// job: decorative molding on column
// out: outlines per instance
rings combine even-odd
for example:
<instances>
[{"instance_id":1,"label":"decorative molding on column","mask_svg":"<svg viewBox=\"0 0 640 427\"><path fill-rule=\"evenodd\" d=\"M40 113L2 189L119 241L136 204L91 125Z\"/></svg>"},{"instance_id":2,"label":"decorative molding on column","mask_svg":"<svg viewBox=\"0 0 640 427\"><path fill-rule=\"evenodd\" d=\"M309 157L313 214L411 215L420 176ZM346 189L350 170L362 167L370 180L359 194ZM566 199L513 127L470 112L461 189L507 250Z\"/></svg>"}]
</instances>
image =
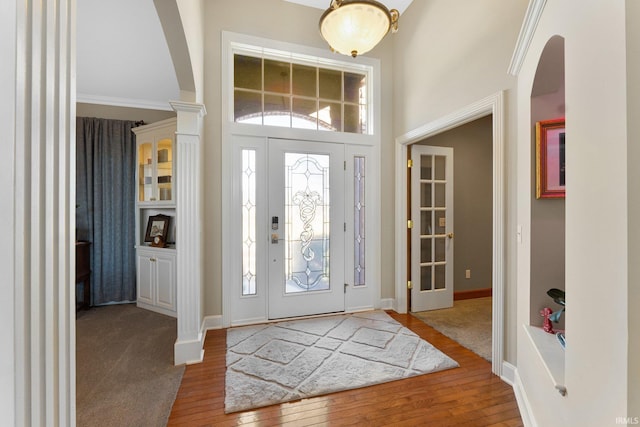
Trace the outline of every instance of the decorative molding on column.
<instances>
[{"instance_id":1,"label":"decorative molding on column","mask_svg":"<svg viewBox=\"0 0 640 427\"><path fill-rule=\"evenodd\" d=\"M12 384L13 394L2 399L13 403L11 410L3 413L3 424L21 426L42 425L75 426L75 293L74 288L75 256L75 0L44 1L16 0L2 10L8 14L13 10L13 57L3 59L15 74L15 87L8 102L15 101L10 108L16 115L10 118L15 137L13 149L4 150L4 156L10 156L14 169L12 180L14 198L6 202L12 213L14 233L5 240L12 248L12 277L5 278L9 289L4 295L13 305L13 322L5 326L13 328L13 339L6 343L12 353L13 377L3 377L3 382Z\"/></svg>"},{"instance_id":2,"label":"decorative molding on column","mask_svg":"<svg viewBox=\"0 0 640 427\"><path fill-rule=\"evenodd\" d=\"M205 105L179 101L170 101L171 106L177 113L176 146L176 215L177 291L177 319L178 325L177 338L174 348L174 364L188 364L201 362L204 354L203 347L204 337L201 329L202 319L201 304L203 276L203 262L201 233L203 226L203 214L202 185L203 181L202 154L202 118L206 113Z\"/></svg>"}]
</instances>

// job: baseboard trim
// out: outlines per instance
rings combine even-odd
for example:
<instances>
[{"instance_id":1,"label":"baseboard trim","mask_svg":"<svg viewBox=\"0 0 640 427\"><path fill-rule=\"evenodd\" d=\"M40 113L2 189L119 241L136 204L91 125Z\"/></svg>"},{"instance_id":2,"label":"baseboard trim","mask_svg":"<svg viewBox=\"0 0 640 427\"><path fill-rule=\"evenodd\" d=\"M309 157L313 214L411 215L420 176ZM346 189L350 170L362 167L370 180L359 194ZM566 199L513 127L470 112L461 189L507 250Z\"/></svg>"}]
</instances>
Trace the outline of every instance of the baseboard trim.
<instances>
[{"instance_id":1,"label":"baseboard trim","mask_svg":"<svg viewBox=\"0 0 640 427\"><path fill-rule=\"evenodd\" d=\"M503 361L502 366L502 372L501 379L508 384L513 387L514 387L516 368L511 364L505 361Z\"/></svg>"},{"instance_id":2,"label":"baseboard trim","mask_svg":"<svg viewBox=\"0 0 640 427\"><path fill-rule=\"evenodd\" d=\"M514 381L513 386L514 392L520 413L523 423L524 427L537 427L537 423L535 421L529 400L525 390L524 389L520 376L519 376L517 368L514 368Z\"/></svg>"},{"instance_id":3,"label":"baseboard trim","mask_svg":"<svg viewBox=\"0 0 640 427\"><path fill-rule=\"evenodd\" d=\"M201 329L205 334L207 330L213 330L222 329L222 316L220 315L215 315L213 316L205 316L202 323L202 327Z\"/></svg>"},{"instance_id":4,"label":"baseboard trim","mask_svg":"<svg viewBox=\"0 0 640 427\"><path fill-rule=\"evenodd\" d=\"M491 297L492 295L492 288L486 288L482 289L478 289L462 291L458 291L454 292L454 301L461 300L472 299L476 298Z\"/></svg>"},{"instance_id":5,"label":"baseboard trim","mask_svg":"<svg viewBox=\"0 0 640 427\"><path fill-rule=\"evenodd\" d=\"M177 341L174 345L174 364L176 365L188 364L186 365L201 363L204 357L203 340L201 336L200 339L189 341Z\"/></svg>"},{"instance_id":6,"label":"baseboard trim","mask_svg":"<svg viewBox=\"0 0 640 427\"><path fill-rule=\"evenodd\" d=\"M380 299L380 309L385 310L393 310L397 311L396 307L395 306L395 301L397 301L393 298L386 298L384 299Z\"/></svg>"}]
</instances>

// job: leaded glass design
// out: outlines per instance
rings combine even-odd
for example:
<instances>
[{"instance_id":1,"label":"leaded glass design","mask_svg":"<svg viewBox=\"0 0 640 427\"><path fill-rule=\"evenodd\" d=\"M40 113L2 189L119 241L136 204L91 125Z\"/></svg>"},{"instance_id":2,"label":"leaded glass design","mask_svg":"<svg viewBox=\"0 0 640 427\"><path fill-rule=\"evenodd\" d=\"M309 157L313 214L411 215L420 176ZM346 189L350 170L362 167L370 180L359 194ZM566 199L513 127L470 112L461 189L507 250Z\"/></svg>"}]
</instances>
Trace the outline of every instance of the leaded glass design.
<instances>
[{"instance_id":1,"label":"leaded glass design","mask_svg":"<svg viewBox=\"0 0 640 427\"><path fill-rule=\"evenodd\" d=\"M329 193L329 155L315 154L285 153L285 293L295 293L330 290L329 275L330 202Z\"/></svg>"},{"instance_id":2,"label":"leaded glass design","mask_svg":"<svg viewBox=\"0 0 640 427\"><path fill-rule=\"evenodd\" d=\"M234 54L234 121L240 123L326 131L368 134L367 119L368 112L367 81L367 73L357 73L295 63L284 60L275 60L239 54Z\"/></svg>"},{"instance_id":3,"label":"leaded glass design","mask_svg":"<svg viewBox=\"0 0 640 427\"><path fill-rule=\"evenodd\" d=\"M242 152L242 222L243 226L242 255L242 296L254 295L257 293L256 280L256 154L255 150L245 149Z\"/></svg>"},{"instance_id":4,"label":"leaded glass design","mask_svg":"<svg viewBox=\"0 0 640 427\"><path fill-rule=\"evenodd\" d=\"M365 279L365 188L365 157L354 157L354 286L363 286L366 284Z\"/></svg>"}]
</instances>

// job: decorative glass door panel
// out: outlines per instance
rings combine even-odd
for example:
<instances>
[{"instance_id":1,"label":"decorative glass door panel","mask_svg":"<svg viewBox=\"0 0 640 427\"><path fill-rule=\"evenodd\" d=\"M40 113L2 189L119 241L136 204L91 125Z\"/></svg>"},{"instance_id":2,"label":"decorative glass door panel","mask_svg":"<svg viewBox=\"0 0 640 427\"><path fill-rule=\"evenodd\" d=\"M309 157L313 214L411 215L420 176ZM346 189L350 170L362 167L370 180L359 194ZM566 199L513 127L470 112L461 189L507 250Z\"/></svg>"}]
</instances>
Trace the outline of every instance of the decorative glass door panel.
<instances>
[{"instance_id":1,"label":"decorative glass door panel","mask_svg":"<svg viewBox=\"0 0 640 427\"><path fill-rule=\"evenodd\" d=\"M269 243L269 318L278 318L344 311L344 187L343 146L334 144L279 140L271 139L269 143L269 208L270 212Z\"/></svg>"},{"instance_id":2,"label":"decorative glass door panel","mask_svg":"<svg viewBox=\"0 0 640 427\"><path fill-rule=\"evenodd\" d=\"M285 293L322 291L330 289L329 275L330 255L330 222L329 155L292 153L286 152L285 157L285 228L284 232L285 260Z\"/></svg>"},{"instance_id":3,"label":"decorative glass door panel","mask_svg":"<svg viewBox=\"0 0 640 427\"><path fill-rule=\"evenodd\" d=\"M411 235L411 279L414 285L411 292L411 312L444 308L453 306L453 148L413 145L412 150L413 167L411 173L411 217L414 223Z\"/></svg>"}]
</instances>

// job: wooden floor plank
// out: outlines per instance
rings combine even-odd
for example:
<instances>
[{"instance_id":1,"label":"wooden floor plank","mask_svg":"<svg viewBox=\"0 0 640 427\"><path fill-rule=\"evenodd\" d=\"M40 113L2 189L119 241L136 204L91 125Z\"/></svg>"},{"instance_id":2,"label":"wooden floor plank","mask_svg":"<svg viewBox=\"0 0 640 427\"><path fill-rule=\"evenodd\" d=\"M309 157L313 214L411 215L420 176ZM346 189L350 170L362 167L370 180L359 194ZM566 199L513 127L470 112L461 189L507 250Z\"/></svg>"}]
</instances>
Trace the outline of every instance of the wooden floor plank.
<instances>
[{"instance_id":1,"label":"wooden floor plank","mask_svg":"<svg viewBox=\"0 0 640 427\"><path fill-rule=\"evenodd\" d=\"M512 388L491 373L491 364L410 315L388 312L392 317L454 359L460 364L458 368L368 387L300 400L233 414L224 414L226 330L208 330L204 347L205 354L203 363L187 367L170 416L168 425L173 426L328 426L351 426L355 425L378 426L417 426L421 425L448 426L523 426Z\"/></svg>"}]
</instances>

